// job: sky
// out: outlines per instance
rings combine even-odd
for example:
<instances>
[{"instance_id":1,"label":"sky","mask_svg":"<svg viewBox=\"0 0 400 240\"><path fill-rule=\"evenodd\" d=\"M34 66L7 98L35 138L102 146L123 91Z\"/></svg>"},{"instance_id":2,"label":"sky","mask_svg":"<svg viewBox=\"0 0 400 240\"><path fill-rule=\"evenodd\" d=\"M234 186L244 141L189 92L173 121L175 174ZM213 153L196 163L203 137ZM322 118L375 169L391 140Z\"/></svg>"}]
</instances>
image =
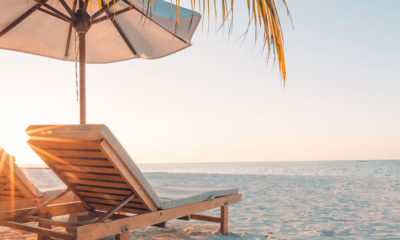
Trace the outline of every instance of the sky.
<instances>
[{"instance_id":1,"label":"sky","mask_svg":"<svg viewBox=\"0 0 400 240\"><path fill-rule=\"evenodd\" d=\"M207 22L200 26L192 41L193 46L168 57L156 60L135 59L117 63L87 66L87 122L105 124L110 128L137 163L202 162L306 161L343 160L369 160L400 159L400 47L398 43L400 38L400 2L396 0L367 0L361 1L335 0L287 0L293 18L293 27L283 10L281 16L285 39L285 49L287 68L287 85L283 86L277 67L272 58L266 63L265 55L260 55L260 44L255 44L252 33L243 42L240 37L247 23L247 9L242 5L235 8L234 32L229 36L226 29L216 33L214 23L207 29ZM26 142L28 138L24 131L29 124L77 124L79 120L79 106L76 100L75 75L74 63L67 62L0 49L1 72L0 115L0 144L6 151L15 156L18 164L23 165L41 164L41 160L29 148Z\"/></svg>"}]
</instances>

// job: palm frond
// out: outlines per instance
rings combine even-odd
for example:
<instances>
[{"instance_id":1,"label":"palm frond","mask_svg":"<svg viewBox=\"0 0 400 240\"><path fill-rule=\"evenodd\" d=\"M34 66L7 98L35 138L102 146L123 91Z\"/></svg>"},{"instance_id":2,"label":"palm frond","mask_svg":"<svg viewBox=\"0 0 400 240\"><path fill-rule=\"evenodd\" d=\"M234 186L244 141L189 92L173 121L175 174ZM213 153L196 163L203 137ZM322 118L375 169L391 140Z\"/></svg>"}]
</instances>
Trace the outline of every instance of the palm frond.
<instances>
[{"instance_id":1,"label":"palm frond","mask_svg":"<svg viewBox=\"0 0 400 240\"><path fill-rule=\"evenodd\" d=\"M283 82L286 83L286 68L284 50L284 39L281 25L276 5L276 0L245 0L248 8L248 21L253 21L257 36L257 31L263 34L263 46L267 48L267 57L272 56L277 59L280 73ZM189 0L193 11L198 6L199 10L203 15L207 15L209 20L210 15L214 15L216 21L219 17L222 23L223 24L228 23L232 28L233 16L234 0L219 0L221 4L218 9L217 0L212 4L209 3L210 0ZM288 15L290 15L286 0L278 0L281 1L286 9ZM181 5L181 0L169 0L177 6ZM214 10L212 14L212 6Z\"/></svg>"}]
</instances>

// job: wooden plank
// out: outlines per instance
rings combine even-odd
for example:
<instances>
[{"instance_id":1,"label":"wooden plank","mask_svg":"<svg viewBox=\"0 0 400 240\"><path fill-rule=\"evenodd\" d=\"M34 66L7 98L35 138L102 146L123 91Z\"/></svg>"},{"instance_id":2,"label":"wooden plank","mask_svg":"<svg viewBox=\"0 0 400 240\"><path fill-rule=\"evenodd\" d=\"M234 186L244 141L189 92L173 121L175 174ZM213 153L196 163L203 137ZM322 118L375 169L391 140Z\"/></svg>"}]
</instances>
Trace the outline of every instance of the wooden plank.
<instances>
[{"instance_id":1,"label":"wooden plank","mask_svg":"<svg viewBox=\"0 0 400 240\"><path fill-rule=\"evenodd\" d=\"M115 167L115 168L119 170L121 175L137 194L138 198L142 200L144 204L148 209L152 211L157 210L157 206L156 205L151 197L132 173L132 172L128 171L128 170L123 162L107 140L103 140L100 144L101 149L103 152Z\"/></svg>"},{"instance_id":2,"label":"wooden plank","mask_svg":"<svg viewBox=\"0 0 400 240\"><path fill-rule=\"evenodd\" d=\"M107 128L103 125L82 124L80 125L32 125L27 128L26 132L32 139L37 140L41 140L61 142L68 142L80 144L89 144L89 142L95 143L99 143L103 138L101 131L102 129Z\"/></svg>"},{"instance_id":3,"label":"wooden plank","mask_svg":"<svg viewBox=\"0 0 400 240\"><path fill-rule=\"evenodd\" d=\"M75 184L84 185L88 186L89 185L97 187L99 186L110 187L116 188L129 189L129 186L125 183L119 183L102 181L98 181L86 180L70 178L66 178L66 181L71 184Z\"/></svg>"},{"instance_id":4,"label":"wooden plank","mask_svg":"<svg viewBox=\"0 0 400 240\"><path fill-rule=\"evenodd\" d=\"M1 185L6 184L10 183L9 182L9 179L8 178L4 176L0 176L0 183Z\"/></svg>"},{"instance_id":5,"label":"wooden plank","mask_svg":"<svg viewBox=\"0 0 400 240\"><path fill-rule=\"evenodd\" d=\"M40 227L36 227L25 225L25 224L12 221L0 221L0 225L12 228L19 229L39 234L39 236L44 236L57 238L62 239L73 240L75 239L73 235L72 234L60 232Z\"/></svg>"},{"instance_id":6,"label":"wooden plank","mask_svg":"<svg viewBox=\"0 0 400 240\"><path fill-rule=\"evenodd\" d=\"M124 190L122 189L106 188L90 186L86 186L76 185L76 189L82 193L81 191L91 191L101 193L125 195L127 195L133 190L129 189Z\"/></svg>"},{"instance_id":7,"label":"wooden plank","mask_svg":"<svg viewBox=\"0 0 400 240\"><path fill-rule=\"evenodd\" d=\"M170 220L216 208L229 204L241 201L241 194L238 194L201 202L171 209L155 211L140 215L134 216L112 221L106 224L98 223L82 226L77 229L77 240L84 239L96 239L121 233L121 227L124 226L128 227L130 232L131 231L138 228L152 225Z\"/></svg>"},{"instance_id":8,"label":"wooden plank","mask_svg":"<svg viewBox=\"0 0 400 240\"><path fill-rule=\"evenodd\" d=\"M221 207L221 219L220 232L225 235L227 235L228 231L228 205L225 205Z\"/></svg>"},{"instance_id":9,"label":"wooden plank","mask_svg":"<svg viewBox=\"0 0 400 240\"><path fill-rule=\"evenodd\" d=\"M17 189L16 188L13 192L11 189L2 189L4 190L0 190L0 196L13 196L11 195L18 197L25 198L23 194Z\"/></svg>"},{"instance_id":10,"label":"wooden plank","mask_svg":"<svg viewBox=\"0 0 400 240\"><path fill-rule=\"evenodd\" d=\"M83 202L69 202L71 203L52 204L54 205L47 206L46 211L48 213L52 216L58 216L75 213L88 211L87 210L82 203ZM30 211L36 208L37 207L27 207L25 208L19 208L14 210L4 211L0 211L0 220L11 219L12 219L19 216L25 215ZM5 208L2 203L0 207L1 209ZM27 206L30 204L26 203L24 204ZM18 206L18 204L15 205Z\"/></svg>"},{"instance_id":11,"label":"wooden plank","mask_svg":"<svg viewBox=\"0 0 400 240\"><path fill-rule=\"evenodd\" d=\"M101 204L114 205L116 205L120 203L120 201L111 199L93 198L89 197L85 197L85 199L89 202ZM141 203L132 202L128 202L126 205L127 207L143 209L146 209L146 206Z\"/></svg>"},{"instance_id":12,"label":"wooden plank","mask_svg":"<svg viewBox=\"0 0 400 240\"><path fill-rule=\"evenodd\" d=\"M24 197L20 197L11 195L12 196L1 195L0 198L1 201L11 201L20 200L24 199Z\"/></svg>"},{"instance_id":13,"label":"wooden plank","mask_svg":"<svg viewBox=\"0 0 400 240\"><path fill-rule=\"evenodd\" d=\"M90 192L86 192L80 191L79 194L87 199L89 197L96 198L100 198L114 200L122 200L126 198L128 196L126 195L116 195L100 193ZM139 202L139 199L136 197L132 199L133 201L136 200Z\"/></svg>"},{"instance_id":14,"label":"wooden plank","mask_svg":"<svg viewBox=\"0 0 400 240\"><path fill-rule=\"evenodd\" d=\"M127 208L123 208L122 207L121 212L124 212L138 214L144 214L149 212L148 210L142 209ZM113 206L111 204L110 206L99 204L94 203L89 203L91 207L92 206L96 209L100 210L107 211L111 210Z\"/></svg>"},{"instance_id":15,"label":"wooden plank","mask_svg":"<svg viewBox=\"0 0 400 240\"><path fill-rule=\"evenodd\" d=\"M12 201L2 201L0 204L0 212L8 211L17 209L21 209L35 207L39 205L40 203L45 201L47 199L43 198L32 198L30 199L24 199Z\"/></svg>"},{"instance_id":16,"label":"wooden plank","mask_svg":"<svg viewBox=\"0 0 400 240\"><path fill-rule=\"evenodd\" d=\"M70 166L61 164L54 164L54 167L58 170L63 171L67 171L86 172L97 173L101 173L118 174L118 171L114 168L99 167L79 166L79 167L71 165Z\"/></svg>"},{"instance_id":17,"label":"wooden plank","mask_svg":"<svg viewBox=\"0 0 400 240\"><path fill-rule=\"evenodd\" d=\"M190 215L190 219L204 221L219 223L221 223L222 219L217 217L208 216L195 214L191 214L193 215Z\"/></svg>"},{"instance_id":18,"label":"wooden plank","mask_svg":"<svg viewBox=\"0 0 400 240\"><path fill-rule=\"evenodd\" d=\"M93 158L97 158L104 159L105 157L103 153L99 151L95 150L85 151L84 149L78 150L60 150L46 149L45 151L60 158L66 157Z\"/></svg>"},{"instance_id":19,"label":"wooden plank","mask_svg":"<svg viewBox=\"0 0 400 240\"><path fill-rule=\"evenodd\" d=\"M78 159L72 158L67 158L63 157L71 164L77 166L96 166L109 167L113 167L106 159L102 160L93 159L89 159L77 158Z\"/></svg>"},{"instance_id":20,"label":"wooden plank","mask_svg":"<svg viewBox=\"0 0 400 240\"><path fill-rule=\"evenodd\" d=\"M74 150L81 149L88 149L94 150L99 149L98 144L94 142L82 142L84 141L78 142L70 142L72 141L65 142L61 140L59 141L52 141L38 140L30 139L27 144L30 144L40 148L44 150L49 149L76 149Z\"/></svg>"},{"instance_id":21,"label":"wooden plank","mask_svg":"<svg viewBox=\"0 0 400 240\"><path fill-rule=\"evenodd\" d=\"M73 228L77 226L78 225L62 221L46 218L36 216L32 216L26 215L27 216L22 216L18 218L28 222L36 222L48 224L54 226L58 226L68 228Z\"/></svg>"},{"instance_id":22,"label":"wooden plank","mask_svg":"<svg viewBox=\"0 0 400 240\"><path fill-rule=\"evenodd\" d=\"M68 172L60 171L60 174L64 176L69 178L84 179L96 180L100 180L105 181L103 180L111 181L124 182L124 181L119 175L115 175L107 174L109 175L100 174L96 174L81 172Z\"/></svg>"}]
</instances>

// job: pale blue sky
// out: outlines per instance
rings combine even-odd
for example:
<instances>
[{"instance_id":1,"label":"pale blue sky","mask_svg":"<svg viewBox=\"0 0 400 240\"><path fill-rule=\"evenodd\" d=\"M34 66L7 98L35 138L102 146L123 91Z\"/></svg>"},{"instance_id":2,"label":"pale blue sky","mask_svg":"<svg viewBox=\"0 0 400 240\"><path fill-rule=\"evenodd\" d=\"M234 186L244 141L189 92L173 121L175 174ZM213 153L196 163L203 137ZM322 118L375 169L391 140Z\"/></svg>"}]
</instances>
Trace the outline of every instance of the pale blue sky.
<instances>
[{"instance_id":1,"label":"pale blue sky","mask_svg":"<svg viewBox=\"0 0 400 240\"><path fill-rule=\"evenodd\" d=\"M237 31L228 39L227 34L215 34L213 25L208 32L200 27L193 40L193 46L172 56L157 60L134 60L104 65L89 65L87 71L88 123L106 123L137 162L190 162L320 160L391 159L400 159L400 47L398 43L400 38L400 2L396 0L333 1L323 0L288 1L295 27L293 32L287 18L282 14L286 43L285 47L288 73L287 86L283 87L275 66L265 64L264 57L258 55L259 46L253 47L252 34L243 45L237 38L244 25L238 21L234 22ZM75 92L74 64L37 56L0 50L2 88L0 103L2 127L0 127L0 145L16 157L19 164L36 164L40 162L25 143L27 139L23 130L30 124L48 124L77 123L79 118ZM239 19L247 19L245 8L234 12Z\"/></svg>"}]
</instances>

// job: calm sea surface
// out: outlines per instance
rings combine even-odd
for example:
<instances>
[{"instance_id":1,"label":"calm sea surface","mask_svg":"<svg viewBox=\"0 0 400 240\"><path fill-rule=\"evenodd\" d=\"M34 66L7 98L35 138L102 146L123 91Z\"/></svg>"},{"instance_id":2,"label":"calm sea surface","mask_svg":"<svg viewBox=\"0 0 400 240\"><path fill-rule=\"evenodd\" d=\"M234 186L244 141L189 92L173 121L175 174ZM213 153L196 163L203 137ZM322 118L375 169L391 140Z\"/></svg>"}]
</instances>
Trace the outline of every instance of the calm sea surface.
<instances>
[{"instance_id":1,"label":"calm sea surface","mask_svg":"<svg viewBox=\"0 0 400 240\"><path fill-rule=\"evenodd\" d=\"M184 173L208 173L231 174L246 174L269 175L303 176L357 176L386 177L400 177L400 160L375 160L373 161L321 161L299 162L263 162L229 163L190 163L168 164L139 164L139 167L146 172L161 172Z\"/></svg>"}]
</instances>

